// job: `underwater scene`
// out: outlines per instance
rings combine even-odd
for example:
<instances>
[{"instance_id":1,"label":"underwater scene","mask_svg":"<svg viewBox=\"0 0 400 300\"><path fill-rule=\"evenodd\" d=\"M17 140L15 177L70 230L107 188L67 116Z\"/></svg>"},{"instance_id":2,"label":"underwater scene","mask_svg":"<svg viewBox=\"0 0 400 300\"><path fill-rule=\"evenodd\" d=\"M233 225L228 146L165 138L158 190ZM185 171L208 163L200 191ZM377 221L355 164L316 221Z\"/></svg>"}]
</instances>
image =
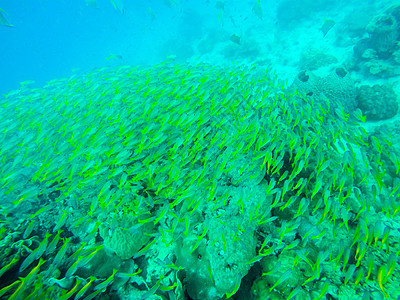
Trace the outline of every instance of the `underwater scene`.
<instances>
[{"instance_id":1,"label":"underwater scene","mask_svg":"<svg viewBox=\"0 0 400 300\"><path fill-rule=\"evenodd\" d=\"M400 4L393 1L323 0L1 0L0 10L0 299L163 300L239 300L400 299Z\"/></svg>"}]
</instances>

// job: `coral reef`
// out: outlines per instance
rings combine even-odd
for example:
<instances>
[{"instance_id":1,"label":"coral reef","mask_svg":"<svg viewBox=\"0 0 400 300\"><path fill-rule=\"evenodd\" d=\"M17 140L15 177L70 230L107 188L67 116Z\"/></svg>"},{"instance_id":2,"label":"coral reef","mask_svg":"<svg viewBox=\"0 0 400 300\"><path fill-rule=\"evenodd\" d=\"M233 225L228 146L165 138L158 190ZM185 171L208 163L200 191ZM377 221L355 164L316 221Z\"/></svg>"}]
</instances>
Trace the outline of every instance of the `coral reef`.
<instances>
[{"instance_id":1,"label":"coral reef","mask_svg":"<svg viewBox=\"0 0 400 300\"><path fill-rule=\"evenodd\" d=\"M353 69L362 71L363 73L375 76L386 77L396 76L400 74L400 65L398 57L400 49L399 45L400 35L399 13L400 9L398 5L394 5L381 14L373 16L365 28L365 32L368 33L368 37L363 37L356 42L353 48L354 60L353 65Z\"/></svg>"},{"instance_id":2,"label":"coral reef","mask_svg":"<svg viewBox=\"0 0 400 300\"><path fill-rule=\"evenodd\" d=\"M304 70L308 70L312 71L322 67L337 63L338 61L336 57L319 49L315 48L309 48L304 51L303 51L301 56L300 61L299 67Z\"/></svg>"},{"instance_id":3,"label":"coral reef","mask_svg":"<svg viewBox=\"0 0 400 300\"><path fill-rule=\"evenodd\" d=\"M388 85L377 85L369 86L365 85L359 86L359 93L357 97L358 106L362 111L368 120L384 120L393 117L397 114L398 110L398 103L397 96L392 87Z\"/></svg>"},{"instance_id":4,"label":"coral reef","mask_svg":"<svg viewBox=\"0 0 400 300\"><path fill-rule=\"evenodd\" d=\"M344 68L339 67L325 77L320 77L309 71L301 71L293 82L293 86L305 95L314 97L319 100L322 97L326 97L330 100L330 104L336 107L336 105L342 105L346 112L352 112L357 106L356 96L358 92L354 82L348 73Z\"/></svg>"},{"instance_id":5,"label":"coral reef","mask_svg":"<svg viewBox=\"0 0 400 300\"><path fill-rule=\"evenodd\" d=\"M398 25L396 19L392 15L384 14L375 16L366 26L366 30L369 35L369 37L374 49L376 50L379 56L386 57L392 53L396 44L396 40L398 36Z\"/></svg>"},{"instance_id":6,"label":"coral reef","mask_svg":"<svg viewBox=\"0 0 400 300\"><path fill-rule=\"evenodd\" d=\"M339 32L343 35L350 35L351 38L362 37L365 33L365 29L368 24L373 16L372 10L367 8L359 8L361 9L353 10L343 18L343 23L339 28Z\"/></svg>"}]
</instances>

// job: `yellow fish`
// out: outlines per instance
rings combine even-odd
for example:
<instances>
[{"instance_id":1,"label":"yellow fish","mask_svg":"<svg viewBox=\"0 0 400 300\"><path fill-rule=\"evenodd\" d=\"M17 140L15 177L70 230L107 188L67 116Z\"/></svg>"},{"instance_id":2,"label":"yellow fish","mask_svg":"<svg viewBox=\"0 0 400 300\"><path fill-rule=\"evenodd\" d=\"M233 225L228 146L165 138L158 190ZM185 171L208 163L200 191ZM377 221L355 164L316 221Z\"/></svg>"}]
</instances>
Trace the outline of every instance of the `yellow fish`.
<instances>
[{"instance_id":1,"label":"yellow fish","mask_svg":"<svg viewBox=\"0 0 400 300\"><path fill-rule=\"evenodd\" d=\"M335 21L330 19L325 19L324 23L320 29L320 30L323 34L323 37L327 36L326 35L332 28L335 24Z\"/></svg>"},{"instance_id":2,"label":"yellow fish","mask_svg":"<svg viewBox=\"0 0 400 300\"><path fill-rule=\"evenodd\" d=\"M123 0L110 0L112 5L113 5L114 9L115 9L121 13L122 15L124 12L124 7Z\"/></svg>"},{"instance_id":3,"label":"yellow fish","mask_svg":"<svg viewBox=\"0 0 400 300\"><path fill-rule=\"evenodd\" d=\"M110 0L111 3L114 8L115 9L121 13L124 13L124 7L123 0ZM87 6L95 8L97 8L97 0L85 0Z\"/></svg>"},{"instance_id":4,"label":"yellow fish","mask_svg":"<svg viewBox=\"0 0 400 300\"><path fill-rule=\"evenodd\" d=\"M231 42L235 43L239 45L241 44L240 37L238 35L234 34L232 36L231 34L230 41L233 41Z\"/></svg>"},{"instance_id":5,"label":"yellow fish","mask_svg":"<svg viewBox=\"0 0 400 300\"><path fill-rule=\"evenodd\" d=\"M116 54L113 54L111 55L105 59L109 60L113 60L122 59L124 58L120 55Z\"/></svg>"},{"instance_id":6,"label":"yellow fish","mask_svg":"<svg viewBox=\"0 0 400 300\"><path fill-rule=\"evenodd\" d=\"M253 6L252 11L260 20L263 20L263 13L260 1L256 2Z\"/></svg>"},{"instance_id":7,"label":"yellow fish","mask_svg":"<svg viewBox=\"0 0 400 300\"><path fill-rule=\"evenodd\" d=\"M164 4L170 8L172 8L176 6L177 4L177 0L163 0Z\"/></svg>"},{"instance_id":8,"label":"yellow fish","mask_svg":"<svg viewBox=\"0 0 400 300\"><path fill-rule=\"evenodd\" d=\"M11 27L12 27L14 26L10 23L8 21L4 16L2 13L6 13L5 11L0 8L0 25Z\"/></svg>"}]
</instances>

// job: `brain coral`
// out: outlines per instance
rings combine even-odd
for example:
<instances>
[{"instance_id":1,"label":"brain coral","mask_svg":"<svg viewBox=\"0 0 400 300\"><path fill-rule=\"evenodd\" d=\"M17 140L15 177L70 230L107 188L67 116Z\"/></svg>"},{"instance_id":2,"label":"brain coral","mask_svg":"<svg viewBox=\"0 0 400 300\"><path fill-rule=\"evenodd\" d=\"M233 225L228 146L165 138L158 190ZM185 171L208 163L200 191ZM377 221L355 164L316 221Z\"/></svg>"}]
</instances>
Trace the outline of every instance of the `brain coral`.
<instances>
[{"instance_id":1,"label":"brain coral","mask_svg":"<svg viewBox=\"0 0 400 300\"><path fill-rule=\"evenodd\" d=\"M308 48L302 52L300 60L300 66L302 69L309 70L315 70L321 67L331 65L329 64L334 64L338 62L337 58L333 55L326 52L320 49L316 48Z\"/></svg>"},{"instance_id":2,"label":"brain coral","mask_svg":"<svg viewBox=\"0 0 400 300\"><path fill-rule=\"evenodd\" d=\"M342 105L348 113L355 109L356 105L357 88L355 87L355 83L351 78L347 71L343 68L339 67L332 72L328 76L320 77L309 71L304 71L300 72L294 81L293 84L297 89L306 95L316 97L317 99L324 96L331 100L331 104L334 106L338 104Z\"/></svg>"}]
</instances>

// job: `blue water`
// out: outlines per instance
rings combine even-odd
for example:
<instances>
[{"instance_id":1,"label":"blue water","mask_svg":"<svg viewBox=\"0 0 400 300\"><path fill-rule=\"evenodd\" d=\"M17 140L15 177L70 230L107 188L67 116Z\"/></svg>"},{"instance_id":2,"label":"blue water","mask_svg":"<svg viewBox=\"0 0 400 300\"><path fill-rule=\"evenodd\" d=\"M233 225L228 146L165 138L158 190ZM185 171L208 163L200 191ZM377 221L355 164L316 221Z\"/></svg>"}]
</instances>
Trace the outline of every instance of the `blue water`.
<instances>
[{"instance_id":1,"label":"blue water","mask_svg":"<svg viewBox=\"0 0 400 300\"><path fill-rule=\"evenodd\" d=\"M377 299L400 299L400 130L399 126L400 68L400 4L393 1L291 0L2 0L0 8L0 299L105 299L162 300Z\"/></svg>"},{"instance_id":2,"label":"blue water","mask_svg":"<svg viewBox=\"0 0 400 300\"><path fill-rule=\"evenodd\" d=\"M4 93L18 87L19 81L34 80L39 85L54 78L69 76L75 72L87 72L93 69L107 66L136 64L149 65L165 60L166 56L172 54L179 56L181 51L184 56L184 44L202 36L205 25L214 26L216 21L216 11L210 10L211 5L184 2L178 7L169 7L162 1L125 1L123 13L114 9L110 1L98 0L98 9L86 6L85 1L30 1L2 1L1 8L7 12L6 18L15 26L11 28L0 26L1 49L0 92ZM122 58L107 60L113 54L122 56ZM177 53L174 46L180 46Z\"/></svg>"}]
</instances>

